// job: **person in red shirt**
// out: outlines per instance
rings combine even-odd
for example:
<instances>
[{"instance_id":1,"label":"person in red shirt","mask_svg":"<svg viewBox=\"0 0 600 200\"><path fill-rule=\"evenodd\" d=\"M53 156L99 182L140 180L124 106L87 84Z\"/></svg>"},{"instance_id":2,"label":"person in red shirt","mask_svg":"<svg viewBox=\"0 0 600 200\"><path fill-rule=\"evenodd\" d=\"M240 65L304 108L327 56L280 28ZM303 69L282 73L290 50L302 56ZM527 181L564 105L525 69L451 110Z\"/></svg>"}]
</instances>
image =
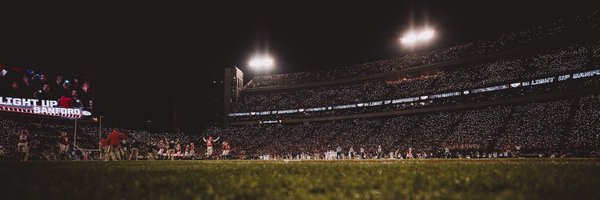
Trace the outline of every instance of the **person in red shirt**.
<instances>
[{"instance_id":1,"label":"person in red shirt","mask_svg":"<svg viewBox=\"0 0 600 200\"><path fill-rule=\"evenodd\" d=\"M71 108L73 103L73 99L71 97L65 96L61 96L58 101L59 107L62 108Z\"/></svg>"},{"instance_id":2,"label":"person in red shirt","mask_svg":"<svg viewBox=\"0 0 600 200\"><path fill-rule=\"evenodd\" d=\"M218 139L213 139L212 135L211 137L210 135L208 139L205 139L203 136L203 141L204 141L207 147L207 149L206 156L208 157L212 156L213 152L213 143L219 140L220 137L216 138Z\"/></svg>"},{"instance_id":3,"label":"person in red shirt","mask_svg":"<svg viewBox=\"0 0 600 200\"><path fill-rule=\"evenodd\" d=\"M122 136L118 133L116 129L112 129L114 130L108 135L107 139L109 147L108 148L108 157L112 157L113 160L121 160L121 148L120 143L122 139L124 136ZM107 161L108 161L108 159L104 160Z\"/></svg>"}]
</instances>

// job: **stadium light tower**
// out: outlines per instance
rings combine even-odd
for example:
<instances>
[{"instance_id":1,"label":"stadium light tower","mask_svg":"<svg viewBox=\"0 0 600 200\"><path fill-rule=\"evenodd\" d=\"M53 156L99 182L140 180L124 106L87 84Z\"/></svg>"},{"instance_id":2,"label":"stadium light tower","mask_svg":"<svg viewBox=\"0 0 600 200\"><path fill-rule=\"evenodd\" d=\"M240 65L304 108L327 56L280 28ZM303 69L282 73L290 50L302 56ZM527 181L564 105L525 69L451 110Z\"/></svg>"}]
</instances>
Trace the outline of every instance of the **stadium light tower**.
<instances>
[{"instance_id":1,"label":"stadium light tower","mask_svg":"<svg viewBox=\"0 0 600 200\"><path fill-rule=\"evenodd\" d=\"M418 31L410 31L401 37L399 40L403 45L407 45L411 46L419 43L423 43L429 41L434 38L435 34L435 31L429 28L425 28L425 29Z\"/></svg>"},{"instance_id":2,"label":"stadium light tower","mask_svg":"<svg viewBox=\"0 0 600 200\"><path fill-rule=\"evenodd\" d=\"M249 67L253 69L258 70L264 71L269 70L273 68L275 64L274 60L271 56L267 55L257 55L253 57L252 57L248 63Z\"/></svg>"}]
</instances>

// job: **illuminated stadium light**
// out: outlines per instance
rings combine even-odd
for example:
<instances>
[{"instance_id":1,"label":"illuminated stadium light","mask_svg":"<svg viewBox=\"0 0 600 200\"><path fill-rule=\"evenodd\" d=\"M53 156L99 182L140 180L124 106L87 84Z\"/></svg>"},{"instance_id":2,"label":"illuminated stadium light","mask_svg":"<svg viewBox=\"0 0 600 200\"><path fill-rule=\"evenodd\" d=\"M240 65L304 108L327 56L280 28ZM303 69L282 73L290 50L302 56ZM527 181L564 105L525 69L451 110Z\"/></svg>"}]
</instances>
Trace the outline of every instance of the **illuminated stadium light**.
<instances>
[{"instance_id":1,"label":"illuminated stadium light","mask_svg":"<svg viewBox=\"0 0 600 200\"><path fill-rule=\"evenodd\" d=\"M268 56L256 56L251 59L248 63L249 66L255 69L271 69L274 65L274 59L271 57L267 55Z\"/></svg>"},{"instance_id":2,"label":"illuminated stadium light","mask_svg":"<svg viewBox=\"0 0 600 200\"><path fill-rule=\"evenodd\" d=\"M410 33L406 35L400 39L401 43L406 44L414 44L417 40L418 39L416 34L412 33Z\"/></svg>"},{"instance_id":3,"label":"illuminated stadium light","mask_svg":"<svg viewBox=\"0 0 600 200\"><path fill-rule=\"evenodd\" d=\"M430 29L424 29L424 30L417 32L415 32L413 31L406 34L402 37L400 38L400 42L403 44L408 45L412 45L417 43L418 42L423 42L431 40L434 36L434 31Z\"/></svg>"},{"instance_id":4,"label":"illuminated stadium light","mask_svg":"<svg viewBox=\"0 0 600 200\"><path fill-rule=\"evenodd\" d=\"M417 39L420 40L428 40L432 38L434 33L434 31L432 30L426 30L422 31L422 32L418 34Z\"/></svg>"}]
</instances>

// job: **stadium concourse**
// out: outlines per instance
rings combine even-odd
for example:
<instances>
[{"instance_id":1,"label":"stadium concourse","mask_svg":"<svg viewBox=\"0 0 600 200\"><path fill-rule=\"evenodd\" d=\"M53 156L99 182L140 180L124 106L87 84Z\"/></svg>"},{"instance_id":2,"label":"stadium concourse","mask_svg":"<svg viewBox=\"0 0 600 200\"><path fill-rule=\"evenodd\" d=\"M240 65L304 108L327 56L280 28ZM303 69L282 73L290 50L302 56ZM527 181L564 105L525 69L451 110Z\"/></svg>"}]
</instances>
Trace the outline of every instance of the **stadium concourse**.
<instances>
[{"instance_id":1,"label":"stadium concourse","mask_svg":"<svg viewBox=\"0 0 600 200\"><path fill-rule=\"evenodd\" d=\"M221 142L227 141L233 148L227 159L345 159L468 158L549 157L597 157L600 148L600 67L599 12L590 13L540 26L534 26L522 31L502 34L494 38L407 55L402 57L365 63L327 71L294 73L255 77L245 87L229 118L231 127L212 127L193 133L156 133L145 130L117 129L128 137L122 144L125 155L132 146L140 150L139 159L222 159ZM66 157L58 155L58 141L60 132L68 132L71 138L74 127L70 124L30 118L2 116L0 120L0 159L16 159L17 133L21 130L29 131L29 160L86 159L100 159L100 155L93 152L99 145L98 126L85 124L78 127L76 143ZM215 141L216 151L212 156L206 156L204 141L209 135L222 140ZM113 128L99 130L104 138Z\"/></svg>"}]
</instances>

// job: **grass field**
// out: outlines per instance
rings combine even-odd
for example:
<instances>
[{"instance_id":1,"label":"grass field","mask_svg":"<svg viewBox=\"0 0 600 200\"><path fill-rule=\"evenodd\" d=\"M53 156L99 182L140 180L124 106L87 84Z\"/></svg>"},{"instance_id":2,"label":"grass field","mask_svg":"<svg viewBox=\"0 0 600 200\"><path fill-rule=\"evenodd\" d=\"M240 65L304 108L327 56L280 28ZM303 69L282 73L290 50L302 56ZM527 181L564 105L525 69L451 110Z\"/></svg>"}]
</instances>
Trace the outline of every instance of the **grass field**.
<instances>
[{"instance_id":1,"label":"grass field","mask_svg":"<svg viewBox=\"0 0 600 200\"><path fill-rule=\"evenodd\" d=\"M342 161L305 161L299 162L267 161L154 161L84 162L0 162L1 199L600 199L600 160L584 159L530 159L490 160L479 160Z\"/></svg>"}]
</instances>

